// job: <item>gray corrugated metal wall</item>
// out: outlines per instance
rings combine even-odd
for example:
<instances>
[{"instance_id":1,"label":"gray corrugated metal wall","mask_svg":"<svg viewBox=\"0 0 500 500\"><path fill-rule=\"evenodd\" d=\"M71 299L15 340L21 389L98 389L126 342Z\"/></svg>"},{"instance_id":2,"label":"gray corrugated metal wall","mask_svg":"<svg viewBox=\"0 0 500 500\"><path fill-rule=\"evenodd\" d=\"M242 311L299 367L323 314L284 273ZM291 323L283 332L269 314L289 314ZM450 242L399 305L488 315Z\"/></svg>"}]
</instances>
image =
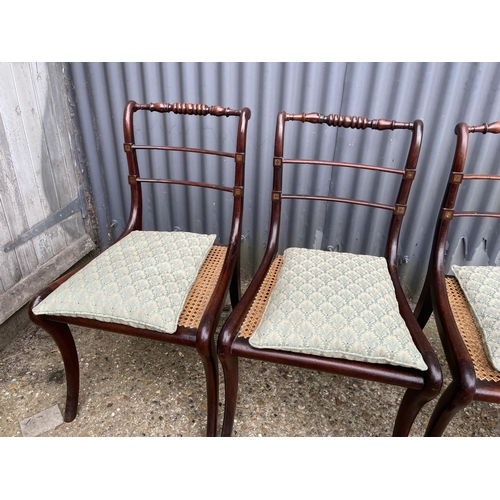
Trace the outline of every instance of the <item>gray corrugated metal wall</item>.
<instances>
[{"instance_id":1,"label":"gray corrugated metal wall","mask_svg":"<svg viewBox=\"0 0 500 500\"><path fill-rule=\"evenodd\" d=\"M402 280L410 297L415 299L423 282L434 226L455 144L454 126L461 121L476 124L500 120L500 64L494 63L70 63L69 70L73 81L77 117L81 131L82 159L93 193L102 245L107 246L122 230L128 215L129 188L126 179L126 164L122 146L122 110L128 99L144 102L158 101L215 104L237 108L248 106L252 112L248 134L244 226L243 261L249 273L255 270L266 242L269 217L271 169L276 114L283 109L294 113L314 111L409 121L419 118L424 121L424 138L418 173L412 189L409 208L400 240ZM297 244L379 255L383 253L382 237L387 221L386 214L361 207L319 204L311 211L300 203L286 210L281 239L283 247ZM323 126L300 139L292 125L287 130L286 148L305 157L316 155L348 161L365 161L376 165L401 166L409 133L393 135L371 131L367 134L354 130L333 131ZM147 224L147 228L172 229L176 226L188 230L220 233L225 226L212 209L223 201L225 194L217 193L185 201L183 188L172 188L170 201L165 196L165 187L156 192L148 191L147 213L157 210L160 215ZM298 167L289 179L296 189L307 188L347 197L355 193L367 200L372 192L376 201L385 202L391 186L385 177L375 182L360 173L322 170L311 180L307 174L308 167ZM467 221L461 219L450 236L450 248L454 261L497 261L500 250L500 244L486 244L496 233L491 222L476 224L472 238L466 241L461 236ZM234 148L234 133L227 120L214 119L213 123L199 127L196 117L186 126L169 117L168 127L180 143L189 145L200 139L205 147L226 145L228 149ZM490 163L492 171L499 171L494 158L498 157L500 142L481 136L483 147L477 146L473 137L469 162ZM165 121L154 124L148 116L141 121L136 141L161 138ZM188 169L203 178L219 183L225 180L224 168L205 176L201 170L208 165L193 163ZM476 196L495 204L498 199L489 182L472 187ZM182 177L188 166L182 158L177 164L161 164L151 168L168 168Z\"/></svg>"}]
</instances>

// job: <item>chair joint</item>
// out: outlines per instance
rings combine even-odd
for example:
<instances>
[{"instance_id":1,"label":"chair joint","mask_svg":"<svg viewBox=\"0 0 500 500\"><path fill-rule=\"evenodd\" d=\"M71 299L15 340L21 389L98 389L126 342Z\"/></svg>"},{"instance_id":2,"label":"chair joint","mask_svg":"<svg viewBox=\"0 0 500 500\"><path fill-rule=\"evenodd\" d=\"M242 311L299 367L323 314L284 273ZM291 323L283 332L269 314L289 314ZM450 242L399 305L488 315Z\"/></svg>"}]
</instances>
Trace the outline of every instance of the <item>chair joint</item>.
<instances>
[{"instance_id":1,"label":"chair joint","mask_svg":"<svg viewBox=\"0 0 500 500\"><path fill-rule=\"evenodd\" d=\"M450 182L453 184L461 184L463 180L464 174L462 173L458 173L452 172Z\"/></svg>"},{"instance_id":2,"label":"chair joint","mask_svg":"<svg viewBox=\"0 0 500 500\"><path fill-rule=\"evenodd\" d=\"M273 191L272 194L272 201L280 201L281 199L281 192L277 191Z\"/></svg>"},{"instance_id":3,"label":"chair joint","mask_svg":"<svg viewBox=\"0 0 500 500\"><path fill-rule=\"evenodd\" d=\"M235 162L238 163L243 163L245 159L245 157L244 153L236 153L235 158Z\"/></svg>"},{"instance_id":4,"label":"chair joint","mask_svg":"<svg viewBox=\"0 0 500 500\"><path fill-rule=\"evenodd\" d=\"M124 151L128 153L132 151L132 148L133 144L131 143L125 143L123 144L124 150Z\"/></svg>"},{"instance_id":5,"label":"chair joint","mask_svg":"<svg viewBox=\"0 0 500 500\"><path fill-rule=\"evenodd\" d=\"M233 190L233 196L236 197L240 198L243 197L243 188L241 187L234 187Z\"/></svg>"},{"instance_id":6,"label":"chair joint","mask_svg":"<svg viewBox=\"0 0 500 500\"><path fill-rule=\"evenodd\" d=\"M404 216L406 212L407 207L406 205L396 204L394 208L394 213L395 215Z\"/></svg>"},{"instance_id":7,"label":"chair joint","mask_svg":"<svg viewBox=\"0 0 500 500\"><path fill-rule=\"evenodd\" d=\"M128 181L130 185L137 185L137 181L138 177L137 175L129 175L128 177Z\"/></svg>"},{"instance_id":8,"label":"chair joint","mask_svg":"<svg viewBox=\"0 0 500 500\"><path fill-rule=\"evenodd\" d=\"M444 220L449 220L453 219L454 215L454 210L452 209L443 209L441 219Z\"/></svg>"},{"instance_id":9,"label":"chair joint","mask_svg":"<svg viewBox=\"0 0 500 500\"><path fill-rule=\"evenodd\" d=\"M412 180L414 179L416 174L416 170L414 169L405 169L403 177L406 180Z\"/></svg>"},{"instance_id":10,"label":"chair joint","mask_svg":"<svg viewBox=\"0 0 500 500\"><path fill-rule=\"evenodd\" d=\"M276 167L282 167L283 163L283 158L281 157L274 157L273 161L273 165Z\"/></svg>"}]
</instances>

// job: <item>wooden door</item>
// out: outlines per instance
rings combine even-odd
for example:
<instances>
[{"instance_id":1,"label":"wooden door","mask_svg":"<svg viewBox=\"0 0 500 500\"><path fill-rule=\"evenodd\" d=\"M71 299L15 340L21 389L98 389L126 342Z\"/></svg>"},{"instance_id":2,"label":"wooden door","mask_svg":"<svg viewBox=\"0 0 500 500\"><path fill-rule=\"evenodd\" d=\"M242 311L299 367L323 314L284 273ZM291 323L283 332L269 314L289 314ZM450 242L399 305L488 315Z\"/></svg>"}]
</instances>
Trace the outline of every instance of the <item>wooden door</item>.
<instances>
[{"instance_id":1,"label":"wooden door","mask_svg":"<svg viewBox=\"0 0 500 500\"><path fill-rule=\"evenodd\" d=\"M86 229L87 203L81 175L78 170L68 97L62 63L0 63L0 324L30 300L36 293L92 250L95 246Z\"/></svg>"}]
</instances>

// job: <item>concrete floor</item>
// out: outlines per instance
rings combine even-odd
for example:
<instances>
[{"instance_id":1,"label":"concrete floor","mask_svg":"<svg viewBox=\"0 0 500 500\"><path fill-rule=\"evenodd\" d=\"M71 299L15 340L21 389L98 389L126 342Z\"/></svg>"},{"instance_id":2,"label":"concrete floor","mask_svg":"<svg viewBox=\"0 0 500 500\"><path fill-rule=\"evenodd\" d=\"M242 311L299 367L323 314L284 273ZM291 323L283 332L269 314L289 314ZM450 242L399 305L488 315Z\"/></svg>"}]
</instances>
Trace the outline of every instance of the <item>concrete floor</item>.
<instances>
[{"instance_id":1,"label":"concrete floor","mask_svg":"<svg viewBox=\"0 0 500 500\"><path fill-rule=\"evenodd\" d=\"M0 353L0 436L44 435L43 436L202 436L205 432L204 376L201 363L194 349L98 331L79 328L73 330L79 354L81 371L81 392L77 417L72 423L63 423L60 414L64 409L66 389L61 355L50 336L29 322L16 337ZM311 371L242 359L239 402L234 430L234 436L390 436L394 419L404 389ZM445 436L500 436L500 406L486 403L473 403L450 423ZM411 436L422 436L434 404L433 400L419 415L413 427ZM442 363L446 367L435 324L432 318L425 330ZM451 380L445 368L445 385ZM221 398L223 398L223 383L221 379ZM32 418L43 411L39 419Z\"/></svg>"}]
</instances>

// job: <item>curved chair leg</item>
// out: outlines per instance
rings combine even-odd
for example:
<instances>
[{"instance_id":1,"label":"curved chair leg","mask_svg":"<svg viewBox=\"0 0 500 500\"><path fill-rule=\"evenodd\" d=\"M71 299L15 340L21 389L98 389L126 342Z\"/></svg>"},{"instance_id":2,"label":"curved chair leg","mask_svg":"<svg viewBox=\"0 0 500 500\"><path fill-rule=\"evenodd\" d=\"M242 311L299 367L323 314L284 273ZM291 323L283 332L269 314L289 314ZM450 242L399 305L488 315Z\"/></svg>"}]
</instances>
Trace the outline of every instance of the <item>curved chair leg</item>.
<instances>
[{"instance_id":1,"label":"curved chair leg","mask_svg":"<svg viewBox=\"0 0 500 500\"><path fill-rule=\"evenodd\" d=\"M76 418L79 394L79 371L78 356L74 340L68 325L66 324L43 320L38 317L37 324L50 334L56 343L62 356L66 375L67 395L64 417L64 421L71 422Z\"/></svg>"},{"instance_id":2,"label":"curved chair leg","mask_svg":"<svg viewBox=\"0 0 500 500\"><path fill-rule=\"evenodd\" d=\"M218 364L214 346L213 345L210 353L200 353L204 368L206 380L207 398L207 428L206 435L209 437L214 437L217 431L218 409L219 396L218 398L219 387Z\"/></svg>"},{"instance_id":3,"label":"curved chair leg","mask_svg":"<svg viewBox=\"0 0 500 500\"><path fill-rule=\"evenodd\" d=\"M442 436L447 426L454 416L471 402L473 398L468 398L461 394L456 384L452 382L447 388L439 399L429 421L426 431L425 436L436 437Z\"/></svg>"},{"instance_id":4,"label":"curved chair leg","mask_svg":"<svg viewBox=\"0 0 500 500\"><path fill-rule=\"evenodd\" d=\"M230 437L232 434L237 402L238 384L238 357L228 356L220 360L223 368L225 388L225 405L222 431L221 435L224 437Z\"/></svg>"},{"instance_id":5,"label":"curved chair leg","mask_svg":"<svg viewBox=\"0 0 500 500\"><path fill-rule=\"evenodd\" d=\"M437 394L433 391L428 391L411 389L407 389L400 405L397 415L393 431L393 437L404 437L408 436L414 421L416 417L425 404L432 400Z\"/></svg>"}]
</instances>

